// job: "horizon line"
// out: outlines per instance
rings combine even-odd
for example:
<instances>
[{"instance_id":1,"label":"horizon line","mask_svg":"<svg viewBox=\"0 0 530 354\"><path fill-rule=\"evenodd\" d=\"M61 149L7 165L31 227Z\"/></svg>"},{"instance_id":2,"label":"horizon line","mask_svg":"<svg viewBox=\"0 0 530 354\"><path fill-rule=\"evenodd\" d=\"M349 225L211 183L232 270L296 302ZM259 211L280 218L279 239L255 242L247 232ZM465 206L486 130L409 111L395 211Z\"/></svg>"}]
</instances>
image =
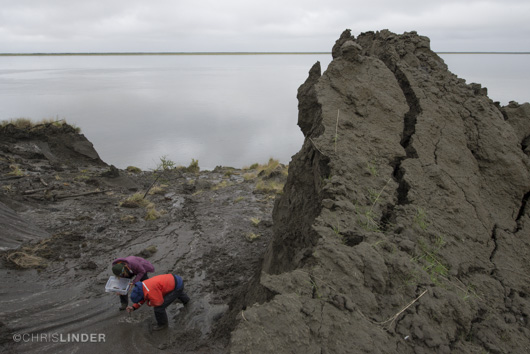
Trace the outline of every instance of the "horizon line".
<instances>
[{"instance_id":1,"label":"horizon line","mask_svg":"<svg viewBox=\"0 0 530 354\"><path fill-rule=\"evenodd\" d=\"M235 52L224 51L220 52L46 52L24 53L0 53L0 56L92 56L105 55L114 56L139 55L303 55L326 54L331 54L331 51L318 51L296 52L283 52L279 51L269 52L233 51ZM530 54L530 51L450 51L440 51L433 53L440 54L519 54L526 55Z\"/></svg>"}]
</instances>

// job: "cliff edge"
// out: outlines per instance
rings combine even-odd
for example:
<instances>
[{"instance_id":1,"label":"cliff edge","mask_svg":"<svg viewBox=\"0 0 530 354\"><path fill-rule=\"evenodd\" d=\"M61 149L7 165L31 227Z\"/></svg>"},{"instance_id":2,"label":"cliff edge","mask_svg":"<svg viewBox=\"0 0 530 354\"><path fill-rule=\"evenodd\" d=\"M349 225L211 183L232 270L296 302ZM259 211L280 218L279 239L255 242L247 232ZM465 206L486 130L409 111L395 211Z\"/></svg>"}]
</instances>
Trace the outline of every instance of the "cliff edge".
<instances>
[{"instance_id":1,"label":"cliff edge","mask_svg":"<svg viewBox=\"0 0 530 354\"><path fill-rule=\"evenodd\" d=\"M332 49L333 60L322 75L319 62L311 68L308 79L299 87L299 125L306 138L302 148L292 159L283 195L276 202L273 213L274 235L265 255L259 283L252 291L257 294L239 316L239 325L232 334L231 349L233 353L266 353L282 351L292 353L482 353L528 352L530 348L530 282L530 208L527 204L530 193L530 105L513 102L504 107L488 98L486 89L477 84L468 84L450 72L441 58L431 51L429 39L414 32L399 35L386 31L362 33L356 38L346 29Z\"/></svg>"}]
</instances>

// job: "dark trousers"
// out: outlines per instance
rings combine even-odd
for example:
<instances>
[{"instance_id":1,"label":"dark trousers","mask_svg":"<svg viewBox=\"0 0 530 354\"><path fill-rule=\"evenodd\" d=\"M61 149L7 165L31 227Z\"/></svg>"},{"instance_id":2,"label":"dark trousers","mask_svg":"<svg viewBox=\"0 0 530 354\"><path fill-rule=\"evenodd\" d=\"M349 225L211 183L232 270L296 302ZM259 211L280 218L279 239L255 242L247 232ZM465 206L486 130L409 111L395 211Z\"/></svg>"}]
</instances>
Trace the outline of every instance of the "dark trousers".
<instances>
[{"instance_id":1,"label":"dark trousers","mask_svg":"<svg viewBox=\"0 0 530 354\"><path fill-rule=\"evenodd\" d=\"M126 294L128 295L120 295L120 302L123 304L128 305L128 296L130 295ZM139 280L142 281L143 281L149 278L147 274L147 273Z\"/></svg>"},{"instance_id":2,"label":"dark trousers","mask_svg":"<svg viewBox=\"0 0 530 354\"><path fill-rule=\"evenodd\" d=\"M168 323L168 319L166 311L166 308L177 299L178 299L185 305L191 300L184 291L184 285L179 289L175 289L171 292L165 295L163 304L157 307L154 307L154 314L158 325L165 325Z\"/></svg>"}]
</instances>

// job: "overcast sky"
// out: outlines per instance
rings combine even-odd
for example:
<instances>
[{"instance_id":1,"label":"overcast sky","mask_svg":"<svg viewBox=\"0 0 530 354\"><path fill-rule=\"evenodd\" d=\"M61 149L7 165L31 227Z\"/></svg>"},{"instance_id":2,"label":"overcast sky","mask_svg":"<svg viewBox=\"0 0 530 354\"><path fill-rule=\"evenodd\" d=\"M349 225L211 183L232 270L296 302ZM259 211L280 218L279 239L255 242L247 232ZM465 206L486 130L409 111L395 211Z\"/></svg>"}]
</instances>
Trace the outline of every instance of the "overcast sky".
<instances>
[{"instance_id":1,"label":"overcast sky","mask_svg":"<svg viewBox=\"0 0 530 354\"><path fill-rule=\"evenodd\" d=\"M530 51L530 0L463 0L459 1L443 0L364 0L186 0L45 0L0 0L0 53L63 52L145 52L162 51L166 52L259 51L329 51L344 29L351 29L354 36L362 32L386 29L399 34L413 30L431 39L431 48L435 51Z\"/></svg>"}]
</instances>

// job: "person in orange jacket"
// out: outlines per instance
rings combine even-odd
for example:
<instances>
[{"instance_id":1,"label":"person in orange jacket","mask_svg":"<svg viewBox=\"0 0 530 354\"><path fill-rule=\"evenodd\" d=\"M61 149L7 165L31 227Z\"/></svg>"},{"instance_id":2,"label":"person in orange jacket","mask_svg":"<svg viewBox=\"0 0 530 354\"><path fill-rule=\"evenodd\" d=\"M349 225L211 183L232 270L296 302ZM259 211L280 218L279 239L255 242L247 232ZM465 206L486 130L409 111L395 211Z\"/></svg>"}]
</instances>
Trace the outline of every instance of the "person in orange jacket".
<instances>
[{"instance_id":1,"label":"person in orange jacket","mask_svg":"<svg viewBox=\"0 0 530 354\"><path fill-rule=\"evenodd\" d=\"M163 274L141 281L135 283L130 296L133 305L126 308L129 313L138 309L145 303L149 306L154 307L154 313L157 324L152 330L160 330L168 327L168 320L166 308L177 299L178 299L185 305L191 300L184 291L184 287L183 280L180 276L172 274Z\"/></svg>"}]
</instances>

